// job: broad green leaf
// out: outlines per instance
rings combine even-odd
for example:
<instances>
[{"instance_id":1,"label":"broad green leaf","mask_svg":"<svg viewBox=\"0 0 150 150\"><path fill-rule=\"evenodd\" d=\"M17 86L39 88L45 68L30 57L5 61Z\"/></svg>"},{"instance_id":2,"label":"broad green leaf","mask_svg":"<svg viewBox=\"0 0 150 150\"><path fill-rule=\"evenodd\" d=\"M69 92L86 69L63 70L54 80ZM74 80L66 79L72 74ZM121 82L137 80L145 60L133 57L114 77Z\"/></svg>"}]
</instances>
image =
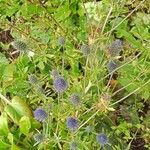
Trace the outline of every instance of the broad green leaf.
<instances>
[{"instance_id":1,"label":"broad green leaf","mask_svg":"<svg viewBox=\"0 0 150 150\"><path fill-rule=\"evenodd\" d=\"M17 110L17 113L18 111L20 115L24 116L28 116L30 119L32 116L32 111L31 110L25 101L16 96L16 98L15 96L12 100L12 105L15 110Z\"/></svg>"},{"instance_id":2,"label":"broad green leaf","mask_svg":"<svg viewBox=\"0 0 150 150\"><path fill-rule=\"evenodd\" d=\"M14 140L13 135L14 134L10 133L8 135L8 140L10 141L11 145L11 150L21 150L19 147L14 144Z\"/></svg>"},{"instance_id":3,"label":"broad green leaf","mask_svg":"<svg viewBox=\"0 0 150 150\"><path fill-rule=\"evenodd\" d=\"M20 117L26 116L30 118L32 118L32 113L29 107L26 102L21 99L18 97L14 97L12 100L12 101L11 105L7 105L5 109L5 110L10 117L14 122L18 124L20 119L22 118Z\"/></svg>"},{"instance_id":4,"label":"broad green leaf","mask_svg":"<svg viewBox=\"0 0 150 150\"><path fill-rule=\"evenodd\" d=\"M12 133L8 133L8 136L7 137L10 143L13 144L13 134Z\"/></svg>"},{"instance_id":5,"label":"broad green leaf","mask_svg":"<svg viewBox=\"0 0 150 150\"><path fill-rule=\"evenodd\" d=\"M14 123L18 124L19 121L21 117L18 113L11 105L7 105L5 108L5 111L8 115L13 121Z\"/></svg>"},{"instance_id":6,"label":"broad green leaf","mask_svg":"<svg viewBox=\"0 0 150 150\"><path fill-rule=\"evenodd\" d=\"M118 32L120 32L123 37L125 37L126 40L131 43L134 47L142 50L146 50L142 45L142 43L134 38L134 37L131 33L126 31L122 29L118 30Z\"/></svg>"},{"instance_id":7,"label":"broad green leaf","mask_svg":"<svg viewBox=\"0 0 150 150\"><path fill-rule=\"evenodd\" d=\"M14 144L13 144L11 148L11 150L22 150L22 149Z\"/></svg>"},{"instance_id":8,"label":"broad green leaf","mask_svg":"<svg viewBox=\"0 0 150 150\"><path fill-rule=\"evenodd\" d=\"M29 117L24 116L24 117L21 118L19 122L19 126L20 130L23 134L28 135L29 131L31 127L31 125Z\"/></svg>"},{"instance_id":9,"label":"broad green leaf","mask_svg":"<svg viewBox=\"0 0 150 150\"><path fill-rule=\"evenodd\" d=\"M6 66L3 74L3 78L4 82L8 82L13 80L13 75L15 68L16 67L12 64L10 64Z\"/></svg>"},{"instance_id":10,"label":"broad green leaf","mask_svg":"<svg viewBox=\"0 0 150 150\"><path fill-rule=\"evenodd\" d=\"M3 135L1 136L6 135L10 132L9 131L8 124L7 117L6 113L2 113L0 117L0 135Z\"/></svg>"},{"instance_id":11,"label":"broad green leaf","mask_svg":"<svg viewBox=\"0 0 150 150\"><path fill-rule=\"evenodd\" d=\"M7 142L6 144L1 138L0 140L0 150L7 150L11 147L10 146Z\"/></svg>"}]
</instances>

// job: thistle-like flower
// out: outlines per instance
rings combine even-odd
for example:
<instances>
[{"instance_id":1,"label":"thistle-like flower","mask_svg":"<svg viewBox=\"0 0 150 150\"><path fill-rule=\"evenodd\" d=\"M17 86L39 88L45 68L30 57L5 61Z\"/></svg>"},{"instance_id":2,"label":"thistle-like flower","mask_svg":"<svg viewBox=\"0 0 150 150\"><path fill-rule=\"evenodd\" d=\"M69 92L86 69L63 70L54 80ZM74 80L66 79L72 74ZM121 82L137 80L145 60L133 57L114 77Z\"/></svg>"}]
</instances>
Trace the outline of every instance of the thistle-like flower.
<instances>
[{"instance_id":1,"label":"thistle-like flower","mask_svg":"<svg viewBox=\"0 0 150 150\"><path fill-rule=\"evenodd\" d=\"M39 143L43 142L44 138L44 136L40 133L36 133L34 136L34 140L38 143Z\"/></svg>"},{"instance_id":2,"label":"thistle-like flower","mask_svg":"<svg viewBox=\"0 0 150 150\"><path fill-rule=\"evenodd\" d=\"M38 121L43 122L48 116L48 115L45 110L41 109L42 108L37 108L34 112L34 116Z\"/></svg>"},{"instance_id":3,"label":"thistle-like flower","mask_svg":"<svg viewBox=\"0 0 150 150\"><path fill-rule=\"evenodd\" d=\"M77 150L77 143L73 141L70 143L70 150Z\"/></svg>"},{"instance_id":4,"label":"thistle-like flower","mask_svg":"<svg viewBox=\"0 0 150 150\"><path fill-rule=\"evenodd\" d=\"M108 48L108 52L111 57L115 57L119 56L120 53L123 48L122 43L123 42L119 39L116 40L109 45Z\"/></svg>"},{"instance_id":5,"label":"thistle-like flower","mask_svg":"<svg viewBox=\"0 0 150 150\"><path fill-rule=\"evenodd\" d=\"M63 77L59 76L55 78L53 84L55 91L59 93L63 93L68 87L68 83L67 82Z\"/></svg>"},{"instance_id":6,"label":"thistle-like flower","mask_svg":"<svg viewBox=\"0 0 150 150\"><path fill-rule=\"evenodd\" d=\"M63 37L59 37L58 39L58 43L60 46L64 46L65 44L65 38Z\"/></svg>"},{"instance_id":7,"label":"thistle-like flower","mask_svg":"<svg viewBox=\"0 0 150 150\"><path fill-rule=\"evenodd\" d=\"M67 124L68 129L72 130L70 131L75 131L78 127L78 122L75 118L71 117L70 116L67 120L66 124Z\"/></svg>"},{"instance_id":8,"label":"thistle-like flower","mask_svg":"<svg viewBox=\"0 0 150 150\"><path fill-rule=\"evenodd\" d=\"M81 47L81 51L86 57L89 53L90 55L90 46L86 44L83 44Z\"/></svg>"},{"instance_id":9,"label":"thistle-like flower","mask_svg":"<svg viewBox=\"0 0 150 150\"><path fill-rule=\"evenodd\" d=\"M32 74L28 76L28 80L30 84L37 84L38 82L38 80L36 76Z\"/></svg>"},{"instance_id":10,"label":"thistle-like flower","mask_svg":"<svg viewBox=\"0 0 150 150\"><path fill-rule=\"evenodd\" d=\"M93 127L89 125L85 128L85 132L90 133L93 131Z\"/></svg>"},{"instance_id":11,"label":"thistle-like flower","mask_svg":"<svg viewBox=\"0 0 150 150\"><path fill-rule=\"evenodd\" d=\"M112 60L108 62L107 67L109 73L114 73L115 70L118 66L117 62L116 62Z\"/></svg>"},{"instance_id":12,"label":"thistle-like flower","mask_svg":"<svg viewBox=\"0 0 150 150\"><path fill-rule=\"evenodd\" d=\"M25 42L18 40L17 41L13 41L12 44L13 47L19 51L24 52L27 50L27 44Z\"/></svg>"},{"instance_id":13,"label":"thistle-like flower","mask_svg":"<svg viewBox=\"0 0 150 150\"><path fill-rule=\"evenodd\" d=\"M108 144L108 137L103 133L101 133L96 136L97 142L103 146L107 144Z\"/></svg>"},{"instance_id":14,"label":"thistle-like flower","mask_svg":"<svg viewBox=\"0 0 150 150\"><path fill-rule=\"evenodd\" d=\"M70 102L71 100L72 104L76 106L80 104L80 97L77 93L73 93L70 97Z\"/></svg>"}]
</instances>

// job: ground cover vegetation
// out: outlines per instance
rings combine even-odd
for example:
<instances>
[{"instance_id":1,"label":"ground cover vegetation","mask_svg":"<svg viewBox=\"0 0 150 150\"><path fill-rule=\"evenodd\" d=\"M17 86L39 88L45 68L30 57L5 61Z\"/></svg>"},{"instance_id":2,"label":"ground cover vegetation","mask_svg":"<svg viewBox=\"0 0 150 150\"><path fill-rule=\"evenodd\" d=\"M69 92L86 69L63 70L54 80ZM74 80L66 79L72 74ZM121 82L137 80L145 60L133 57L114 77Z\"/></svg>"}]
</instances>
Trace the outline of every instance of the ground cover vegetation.
<instances>
[{"instance_id":1,"label":"ground cover vegetation","mask_svg":"<svg viewBox=\"0 0 150 150\"><path fill-rule=\"evenodd\" d=\"M0 150L79 150L150 150L150 4L149 0L103 0L99 1L69 0L0 0Z\"/></svg>"}]
</instances>

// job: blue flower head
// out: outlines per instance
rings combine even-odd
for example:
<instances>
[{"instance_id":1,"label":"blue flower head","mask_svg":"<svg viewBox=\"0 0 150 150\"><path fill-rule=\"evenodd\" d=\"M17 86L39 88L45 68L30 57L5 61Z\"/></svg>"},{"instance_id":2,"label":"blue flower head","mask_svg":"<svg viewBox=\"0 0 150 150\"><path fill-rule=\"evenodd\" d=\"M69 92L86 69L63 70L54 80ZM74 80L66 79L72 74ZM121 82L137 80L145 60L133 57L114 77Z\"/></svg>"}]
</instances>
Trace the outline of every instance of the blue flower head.
<instances>
[{"instance_id":1,"label":"blue flower head","mask_svg":"<svg viewBox=\"0 0 150 150\"><path fill-rule=\"evenodd\" d=\"M65 38L63 37L59 37L58 40L58 44L62 46L66 45L65 44Z\"/></svg>"},{"instance_id":2,"label":"blue flower head","mask_svg":"<svg viewBox=\"0 0 150 150\"><path fill-rule=\"evenodd\" d=\"M59 93L63 93L68 87L68 83L67 82L63 77L59 76L55 78L53 84L55 91Z\"/></svg>"},{"instance_id":3,"label":"blue flower head","mask_svg":"<svg viewBox=\"0 0 150 150\"><path fill-rule=\"evenodd\" d=\"M34 116L38 121L43 122L48 116L45 110L41 109L42 108L37 108L34 112Z\"/></svg>"},{"instance_id":4,"label":"blue flower head","mask_svg":"<svg viewBox=\"0 0 150 150\"><path fill-rule=\"evenodd\" d=\"M37 77L33 74L32 74L28 76L28 80L30 84L37 84L38 82L38 81Z\"/></svg>"},{"instance_id":5,"label":"blue flower head","mask_svg":"<svg viewBox=\"0 0 150 150\"><path fill-rule=\"evenodd\" d=\"M70 131L75 131L78 127L78 122L75 118L71 117L70 116L67 120L67 125L68 129L72 130Z\"/></svg>"},{"instance_id":6,"label":"blue flower head","mask_svg":"<svg viewBox=\"0 0 150 150\"><path fill-rule=\"evenodd\" d=\"M120 53L123 48L122 43L123 42L119 39L118 39L114 41L108 46L108 52L110 56L114 57L119 56Z\"/></svg>"},{"instance_id":7,"label":"blue flower head","mask_svg":"<svg viewBox=\"0 0 150 150\"><path fill-rule=\"evenodd\" d=\"M77 143L73 141L70 143L70 150L77 150Z\"/></svg>"},{"instance_id":8,"label":"blue flower head","mask_svg":"<svg viewBox=\"0 0 150 150\"><path fill-rule=\"evenodd\" d=\"M117 70L118 65L117 62L110 60L112 61L109 61L107 65L107 70L108 68L109 73L113 73L116 68Z\"/></svg>"},{"instance_id":9,"label":"blue flower head","mask_svg":"<svg viewBox=\"0 0 150 150\"><path fill-rule=\"evenodd\" d=\"M96 136L97 142L103 146L107 144L108 144L108 137L103 133L101 133Z\"/></svg>"},{"instance_id":10,"label":"blue flower head","mask_svg":"<svg viewBox=\"0 0 150 150\"><path fill-rule=\"evenodd\" d=\"M81 51L85 56L91 53L89 52L91 51L90 48L90 46L86 44L83 44L81 47Z\"/></svg>"},{"instance_id":11,"label":"blue flower head","mask_svg":"<svg viewBox=\"0 0 150 150\"><path fill-rule=\"evenodd\" d=\"M36 133L34 136L34 140L39 143L43 142L44 138L44 136L40 133Z\"/></svg>"},{"instance_id":12,"label":"blue flower head","mask_svg":"<svg viewBox=\"0 0 150 150\"><path fill-rule=\"evenodd\" d=\"M80 97L77 93L73 93L70 97L70 101L71 101L74 106L75 104L75 106L80 104Z\"/></svg>"}]
</instances>

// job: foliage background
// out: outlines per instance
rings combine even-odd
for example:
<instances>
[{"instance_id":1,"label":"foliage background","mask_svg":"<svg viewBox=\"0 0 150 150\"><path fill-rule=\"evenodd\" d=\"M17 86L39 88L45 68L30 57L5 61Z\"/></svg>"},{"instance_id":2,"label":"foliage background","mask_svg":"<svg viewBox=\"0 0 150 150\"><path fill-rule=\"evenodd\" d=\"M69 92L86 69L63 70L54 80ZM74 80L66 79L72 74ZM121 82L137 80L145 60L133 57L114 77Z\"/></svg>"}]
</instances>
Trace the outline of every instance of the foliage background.
<instances>
[{"instance_id":1,"label":"foliage background","mask_svg":"<svg viewBox=\"0 0 150 150\"><path fill-rule=\"evenodd\" d=\"M117 150L132 149L150 149L150 85L150 55L149 51L150 45L150 4L148 0L104 0L100 1L64 0L63 1L57 0L49 1L43 0L0 0L0 90L1 94L0 109L1 114L0 119L0 150L49 149L55 150L60 149L69 149L69 143L74 140L77 144L79 150L98 149L102 148L96 141L96 137L97 133L104 132L109 138L109 143L104 148ZM50 73L53 69L57 69L62 76L69 82L69 88L61 97L58 103L59 94L54 91L53 84L53 79ZM108 45L116 39L121 39L123 42L123 50L118 58L112 58L106 53ZM33 112L37 107L41 107L46 110L49 115L47 124L36 121L33 116ZM77 118L79 122L79 128L76 133L70 133L66 127L66 117L73 116ZM22 40L28 45L28 51L24 53L15 52L11 42L17 40ZM114 59L119 61L120 66L115 75L111 76L108 71L107 64L109 61ZM73 107L69 100L69 96L74 92L79 92L81 99L81 105L77 107ZM36 145L33 137L37 132L37 130L43 134L46 138L44 141ZM86 58L82 53L80 49L82 44L88 44L92 48L90 53ZM28 77L31 74L35 74L38 79L38 86L29 84ZM58 43L58 37L65 37L65 46L61 47ZM109 94L109 102L104 105L100 103L107 101L103 98L103 95ZM60 127L56 133L57 122ZM86 131L90 126L90 131Z\"/></svg>"}]
</instances>

